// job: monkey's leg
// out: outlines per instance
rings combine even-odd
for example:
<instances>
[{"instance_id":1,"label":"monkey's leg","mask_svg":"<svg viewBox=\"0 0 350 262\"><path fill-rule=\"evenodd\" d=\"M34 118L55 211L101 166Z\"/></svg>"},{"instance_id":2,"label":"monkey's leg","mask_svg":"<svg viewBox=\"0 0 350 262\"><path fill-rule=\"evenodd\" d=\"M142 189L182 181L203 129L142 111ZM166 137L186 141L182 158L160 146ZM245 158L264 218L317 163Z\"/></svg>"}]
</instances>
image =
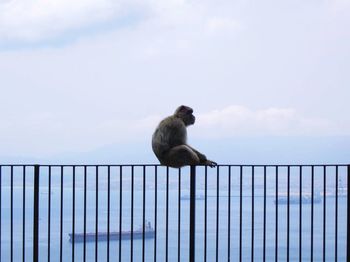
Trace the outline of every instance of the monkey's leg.
<instances>
[{"instance_id":1,"label":"monkey's leg","mask_svg":"<svg viewBox=\"0 0 350 262\"><path fill-rule=\"evenodd\" d=\"M188 145L187 145L192 151L196 153L200 161L199 165L207 165L211 167L217 166L217 163L213 161L209 160L208 160L206 156L195 149L191 147Z\"/></svg>"},{"instance_id":2,"label":"monkey's leg","mask_svg":"<svg viewBox=\"0 0 350 262\"><path fill-rule=\"evenodd\" d=\"M180 167L188 165L198 165L200 162L200 160L196 153L189 147L186 145L182 145L174 147L166 154L165 159L165 164L172 167Z\"/></svg>"},{"instance_id":3,"label":"monkey's leg","mask_svg":"<svg viewBox=\"0 0 350 262\"><path fill-rule=\"evenodd\" d=\"M199 151L188 145L187 145L193 152L197 154L198 158L200 159L200 163L205 163L207 160L206 156L203 154L199 152Z\"/></svg>"}]
</instances>

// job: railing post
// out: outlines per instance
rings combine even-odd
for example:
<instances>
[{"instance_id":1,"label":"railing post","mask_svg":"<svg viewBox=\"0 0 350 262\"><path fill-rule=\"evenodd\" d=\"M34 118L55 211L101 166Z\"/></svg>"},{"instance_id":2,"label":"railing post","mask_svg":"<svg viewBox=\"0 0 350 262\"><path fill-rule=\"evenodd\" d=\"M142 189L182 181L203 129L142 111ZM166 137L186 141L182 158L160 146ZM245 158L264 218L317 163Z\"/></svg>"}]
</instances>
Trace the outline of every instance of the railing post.
<instances>
[{"instance_id":1,"label":"railing post","mask_svg":"<svg viewBox=\"0 0 350 262\"><path fill-rule=\"evenodd\" d=\"M190 262L194 262L195 260L195 201L196 201L195 197L196 193L195 194L196 186L196 168L195 166L191 166L190 177L190 239L189 256L189 260Z\"/></svg>"},{"instance_id":2,"label":"railing post","mask_svg":"<svg viewBox=\"0 0 350 262\"><path fill-rule=\"evenodd\" d=\"M350 182L350 165L348 165L347 168L347 261L349 261L350 257L350 198L349 194Z\"/></svg>"},{"instance_id":3,"label":"railing post","mask_svg":"<svg viewBox=\"0 0 350 262\"><path fill-rule=\"evenodd\" d=\"M34 206L33 233L33 262L38 262L38 258L39 254L38 252L39 246L38 248L39 242L39 180L40 166L35 164L34 169Z\"/></svg>"}]
</instances>

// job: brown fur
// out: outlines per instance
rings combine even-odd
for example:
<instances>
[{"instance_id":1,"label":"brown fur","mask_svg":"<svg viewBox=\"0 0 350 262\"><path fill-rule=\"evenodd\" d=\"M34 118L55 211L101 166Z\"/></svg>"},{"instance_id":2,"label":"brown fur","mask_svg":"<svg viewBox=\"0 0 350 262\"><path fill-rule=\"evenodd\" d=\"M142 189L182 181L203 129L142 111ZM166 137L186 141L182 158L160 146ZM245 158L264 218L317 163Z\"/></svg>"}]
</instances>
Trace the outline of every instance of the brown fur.
<instances>
[{"instance_id":1,"label":"brown fur","mask_svg":"<svg viewBox=\"0 0 350 262\"><path fill-rule=\"evenodd\" d=\"M218 165L214 162L207 159L205 155L199 152L187 144L187 132L186 127L195 123L195 119L192 108L183 105L178 107L173 115L166 118L161 121L155 131L152 138L152 149L161 164L164 165L177 168L188 165L208 165L212 167Z\"/></svg>"}]
</instances>

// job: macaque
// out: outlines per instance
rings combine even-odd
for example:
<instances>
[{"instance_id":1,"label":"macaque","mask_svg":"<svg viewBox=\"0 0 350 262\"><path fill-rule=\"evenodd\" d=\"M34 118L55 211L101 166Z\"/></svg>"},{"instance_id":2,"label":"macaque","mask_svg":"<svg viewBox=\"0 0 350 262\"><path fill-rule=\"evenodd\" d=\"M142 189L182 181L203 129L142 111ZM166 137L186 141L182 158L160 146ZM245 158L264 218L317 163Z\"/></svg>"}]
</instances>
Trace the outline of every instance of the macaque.
<instances>
[{"instance_id":1,"label":"macaque","mask_svg":"<svg viewBox=\"0 0 350 262\"><path fill-rule=\"evenodd\" d=\"M187 132L186 127L195 123L195 117L193 114L193 109L187 106L182 105L176 109L175 113L161 121L155 131L152 138L152 149L158 159L162 165L178 168L188 165L206 165L213 167L217 165L217 163L207 159L205 155L201 153L187 144Z\"/></svg>"}]
</instances>

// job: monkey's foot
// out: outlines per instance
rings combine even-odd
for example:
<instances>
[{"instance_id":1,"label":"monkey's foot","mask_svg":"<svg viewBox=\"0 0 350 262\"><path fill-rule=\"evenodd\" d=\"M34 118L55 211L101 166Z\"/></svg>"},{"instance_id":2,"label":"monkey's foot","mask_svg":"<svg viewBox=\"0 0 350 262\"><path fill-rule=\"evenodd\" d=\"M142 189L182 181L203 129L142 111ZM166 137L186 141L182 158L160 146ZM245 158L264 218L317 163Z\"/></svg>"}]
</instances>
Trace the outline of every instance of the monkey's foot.
<instances>
[{"instance_id":1,"label":"monkey's foot","mask_svg":"<svg viewBox=\"0 0 350 262\"><path fill-rule=\"evenodd\" d=\"M205 165L207 165L211 167L212 168L218 165L217 164L217 163L213 161L209 160L206 160Z\"/></svg>"}]
</instances>

